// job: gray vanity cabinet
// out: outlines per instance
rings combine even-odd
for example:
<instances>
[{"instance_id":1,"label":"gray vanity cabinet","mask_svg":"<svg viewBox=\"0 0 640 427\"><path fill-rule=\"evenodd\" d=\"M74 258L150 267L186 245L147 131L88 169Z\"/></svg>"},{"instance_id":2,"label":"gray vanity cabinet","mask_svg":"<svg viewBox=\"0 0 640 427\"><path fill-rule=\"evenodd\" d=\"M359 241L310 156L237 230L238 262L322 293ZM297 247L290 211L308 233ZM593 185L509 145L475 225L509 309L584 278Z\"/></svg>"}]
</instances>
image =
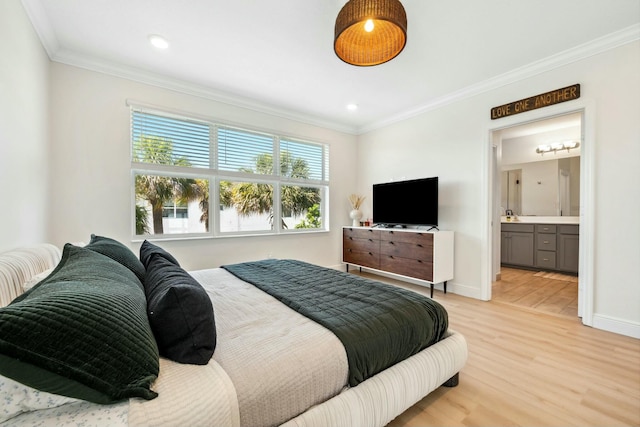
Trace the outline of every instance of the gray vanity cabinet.
<instances>
[{"instance_id":1,"label":"gray vanity cabinet","mask_svg":"<svg viewBox=\"0 0 640 427\"><path fill-rule=\"evenodd\" d=\"M558 225L558 251L557 266L558 270L574 273L578 274L579 256L579 225Z\"/></svg>"},{"instance_id":2,"label":"gray vanity cabinet","mask_svg":"<svg viewBox=\"0 0 640 427\"><path fill-rule=\"evenodd\" d=\"M511 265L526 267L534 267L534 224L502 224L501 233L501 263Z\"/></svg>"},{"instance_id":3,"label":"gray vanity cabinet","mask_svg":"<svg viewBox=\"0 0 640 427\"><path fill-rule=\"evenodd\" d=\"M579 246L579 225L567 224L542 224L520 223L501 223L501 265L549 271L560 271L574 274L578 274Z\"/></svg>"}]
</instances>

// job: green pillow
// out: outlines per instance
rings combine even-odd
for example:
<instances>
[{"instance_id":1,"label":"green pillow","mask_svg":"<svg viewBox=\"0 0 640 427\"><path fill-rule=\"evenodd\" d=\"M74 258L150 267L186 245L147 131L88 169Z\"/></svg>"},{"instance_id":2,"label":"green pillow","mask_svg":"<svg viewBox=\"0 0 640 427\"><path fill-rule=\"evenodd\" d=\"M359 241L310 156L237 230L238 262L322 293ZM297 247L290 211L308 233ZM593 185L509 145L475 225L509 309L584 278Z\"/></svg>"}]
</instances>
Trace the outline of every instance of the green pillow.
<instances>
[{"instance_id":1,"label":"green pillow","mask_svg":"<svg viewBox=\"0 0 640 427\"><path fill-rule=\"evenodd\" d=\"M133 251L118 241L108 237L93 235L92 233L90 241L84 248L89 249L107 256L123 265L132 271L138 278L143 283L145 272L145 267Z\"/></svg>"},{"instance_id":2,"label":"green pillow","mask_svg":"<svg viewBox=\"0 0 640 427\"><path fill-rule=\"evenodd\" d=\"M152 399L158 395L149 388L159 374L159 353L147 318L145 295L140 281L129 269L106 256L91 250L67 244L64 248L61 261L53 272L44 280L0 310L0 374L39 390L103 404L111 403L132 397Z\"/></svg>"}]
</instances>

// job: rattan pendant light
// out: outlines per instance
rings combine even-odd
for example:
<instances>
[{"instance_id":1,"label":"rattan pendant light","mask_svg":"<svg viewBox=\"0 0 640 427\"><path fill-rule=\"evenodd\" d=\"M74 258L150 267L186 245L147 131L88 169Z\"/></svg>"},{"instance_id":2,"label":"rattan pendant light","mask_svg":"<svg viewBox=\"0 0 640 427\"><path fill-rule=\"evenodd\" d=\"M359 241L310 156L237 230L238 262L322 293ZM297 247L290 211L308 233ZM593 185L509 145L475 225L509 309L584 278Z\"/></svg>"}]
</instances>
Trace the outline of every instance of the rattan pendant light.
<instances>
[{"instance_id":1,"label":"rattan pendant light","mask_svg":"<svg viewBox=\"0 0 640 427\"><path fill-rule=\"evenodd\" d=\"M334 50L338 57L345 62L357 66L372 66L384 63L396 57L403 49L406 43L407 20L405 10L399 0L349 0L343 7L337 17L335 27Z\"/></svg>"}]
</instances>

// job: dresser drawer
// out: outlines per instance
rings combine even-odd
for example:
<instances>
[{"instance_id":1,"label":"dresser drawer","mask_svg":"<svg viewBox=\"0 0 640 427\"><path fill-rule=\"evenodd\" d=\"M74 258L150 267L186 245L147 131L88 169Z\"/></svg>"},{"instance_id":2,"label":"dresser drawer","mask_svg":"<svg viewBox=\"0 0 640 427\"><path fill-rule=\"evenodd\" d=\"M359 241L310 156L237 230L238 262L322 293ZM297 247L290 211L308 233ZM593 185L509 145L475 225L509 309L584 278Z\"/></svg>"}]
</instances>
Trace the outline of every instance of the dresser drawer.
<instances>
[{"instance_id":1,"label":"dresser drawer","mask_svg":"<svg viewBox=\"0 0 640 427\"><path fill-rule=\"evenodd\" d=\"M381 240L380 243L380 251L381 255L388 255L398 257L409 258L418 260L431 262L433 259L433 246L429 245L426 246L421 244Z\"/></svg>"},{"instance_id":2,"label":"dresser drawer","mask_svg":"<svg viewBox=\"0 0 640 427\"><path fill-rule=\"evenodd\" d=\"M375 252L368 252L356 250L345 248L343 251L343 262L349 263L371 268L378 269L380 268L380 257L379 253Z\"/></svg>"},{"instance_id":3,"label":"dresser drawer","mask_svg":"<svg viewBox=\"0 0 640 427\"><path fill-rule=\"evenodd\" d=\"M347 237L343 239L343 250L355 250L363 252L371 252L378 253L380 250L380 241L372 239Z\"/></svg>"},{"instance_id":4,"label":"dresser drawer","mask_svg":"<svg viewBox=\"0 0 640 427\"><path fill-rule=\"evenodd\" d=\"M343 228L343 236L346 240L346 238L351 238L368 239L379 240L379 232L376 230L364 228Z\"/></svg>"},{"instance_id":5,"label":"dresser drawer","mask_svg":"<svg viewBox=\"0 0 640 427\"><path fill-rule=\"evenodd\" d=\"M557 226L556 225L546 224L536 224L536 232L539 233L551 233L555 234Z\"/></svg>"},{"instance_id":6,"label":"dresser drawer","mask_svg":"<svg viewBox=\"0 0 640 427\"><path fill-rule=\"evenodd\" d=\"M522 232L533 233L534 231L534 224L522 224L506 223L502 223L501 226L501 231L506 232Z\"/></svg>"},{"instance_id":7,"label":"dresser drawer","mask_svg":"<svg viewBox=\"0 0 640 427\"><path fill-rule=\"evenodd\" d=\"M559 228L559 234L579 235L579 225L560 225Z\"/></svg>"},{"instance_id":8,"label":"dresser drawer","mask_svg":"<svg viewBox=\"0 0 640 427\"><path fill-rule=\"evenodd\" d=\"M433 240L434 238L433 233L407 232L388 230L382 230L380 233L380 239L384 241L390 241L407 243L411 243L416 245L429 246L433 246Z\"/></svg>"},{"instance_id":9,"label":"dresser drawer","mask_svg":"<svg viewBox=\"0 0 640 427\"><path fill-rule=\"evenodd\" d=\"M548 234L540 233L536 235L536 248L539 250L552 251L556 251L556 234Z\"/></svg>"},{"instance_id":10,"label":"dresser drawer","mask_svg":"<svg viewBox=\"0 0 640 427\"><path fill-rule=\"evenodd\" d=\"M429 262L387 255L380 255L380 269L389 272L402 275L429 281L433 281L433 263Z\"/></svg>"},{"instance_id":11,"label":"dresser drawer","mask_svg":"<svg viewBox=\"0 0 640 427\"><path fill-rule=\"evenodd\" d=\"M538 250L536 254L536 266L542 268L556 269L556 252L540 250Z\"/></svg>"}]
</instances>

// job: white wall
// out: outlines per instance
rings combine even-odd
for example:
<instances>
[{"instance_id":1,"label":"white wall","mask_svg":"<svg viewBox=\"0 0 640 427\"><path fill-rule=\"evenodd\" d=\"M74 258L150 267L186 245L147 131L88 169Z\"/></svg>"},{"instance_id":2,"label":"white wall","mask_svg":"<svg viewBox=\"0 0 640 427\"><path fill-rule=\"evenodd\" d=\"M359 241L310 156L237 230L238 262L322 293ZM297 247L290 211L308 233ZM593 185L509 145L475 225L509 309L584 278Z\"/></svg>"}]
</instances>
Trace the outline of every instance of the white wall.
<instances>
[{"instance_id":1,"label":"white wall","mask_svg":"<svg viewBox=\"0 0 640 427\"><path fill-rule=\"evenodd\" d=\"M492 107L576 83L581 83L581 100L571 102L578 105L592 104L593 123L585 123L586 130L594 132L594 199L593 240L594 305L594 326L640 336L640 223L637 219L640 211L640 198L632 196L638 193L640 182L640 128L638 120L640 116L640 42L636 41L549 72L444 106L361 136L358 142L358 190L370 196L372 184L402 177L413 178L438 175L440 179L440 229L455 230L455 276L449 287L456 293L482 298L482 286L489 273L491 256L488 252L489 204L489 132L502 124L489 119ZM512 118L524 122L545 113L541 109ZM559 108L547 107L548 114L558 114ZM371 200L368 196L364 210L370 209ZM570 108L570 103L565 103L562 109Z\"/></svg>"},{"instance_id":2,"label":"white wall","mask_svg":"<svg viewBox=\"0 0 640 427\"><path fill-rule=\"evenodd\" d=\"M51 123L52 146L51 165L52 202L49 210L51 225L50 241L58 245L75 241L88 241L91 233L114 237L137 251L141 242L131 242L130 114L127 99L202 117L206 117L232 124L242 124L290 136L330 143L330 233L303 234L280 236L243 237L161 242L161 246L173 253L186 269L196 269L214 267L226 263L265 258L297 258L327 266L337 266L341 258L341 226L350 223L348 195L355 191L355 170L351 167L356 151L356 137L245 109L128 80L58 63L51 63L52 94Z\"/></svg>"},{"instance_id":3,"label":"white wall","mask_svg":"<svg viewBox=\"0 0 640 427\"><path fill-rule=\"evenodd\" d=\"M0 252L20 246L33 244L45 240L46 234L48 195L48 132L49 60L19 1L5 1L0 1L0 199L2 203L0 210Z\"/></svg>"}]
</instances>

